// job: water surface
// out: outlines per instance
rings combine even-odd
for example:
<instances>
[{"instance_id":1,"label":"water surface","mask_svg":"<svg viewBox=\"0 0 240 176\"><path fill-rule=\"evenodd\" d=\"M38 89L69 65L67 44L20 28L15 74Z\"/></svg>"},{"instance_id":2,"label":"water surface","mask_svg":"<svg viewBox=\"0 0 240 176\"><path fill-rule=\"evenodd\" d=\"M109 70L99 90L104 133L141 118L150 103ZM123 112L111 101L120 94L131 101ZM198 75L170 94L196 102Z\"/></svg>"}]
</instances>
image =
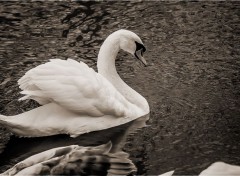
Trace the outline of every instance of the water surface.
<instances>
[{"instance_id":1,"label":"water surface","mask_svg":"<svg viewBox=\"0 0 240 176\"><path fill-rule=\"evenodd\" d=\"M240 2L161 2L151 1L149 2L11 2L2 2L0 9L1 13L0 18L1 22L0 67L1 74L0 81L0 114L10 115L17 114L36 107L36 103L31 101L21 102L16 101L20 96L16 81L28 70L46 61L50 58L60 58L65 59L69 57L82 61L95 68L97 55L102 42L112 32L122 28L131 30L141 37L147 49L145 56L151 66L143 68L131 55L119 52L117 66L119 73L124 80L147 99L151 108L149 126L134 134L127 137L127 141L123 148L129 153L132 160L138 167L138 174L157 174L176 169L176 174L197 174L213 162L220 160L232 164L240 164L240 107L239 102L240 90L239 77L240 65L239 54L240 46L239 34ZM11 149L11 145L23 144L32 145L32 139L11 139L7 147ZM8 134L2 127L1 132L2 145L8 141ZM92 146L98 142L90 142ZM7 166L2 166L2 171Z\"/></svg>"}]
</instances>

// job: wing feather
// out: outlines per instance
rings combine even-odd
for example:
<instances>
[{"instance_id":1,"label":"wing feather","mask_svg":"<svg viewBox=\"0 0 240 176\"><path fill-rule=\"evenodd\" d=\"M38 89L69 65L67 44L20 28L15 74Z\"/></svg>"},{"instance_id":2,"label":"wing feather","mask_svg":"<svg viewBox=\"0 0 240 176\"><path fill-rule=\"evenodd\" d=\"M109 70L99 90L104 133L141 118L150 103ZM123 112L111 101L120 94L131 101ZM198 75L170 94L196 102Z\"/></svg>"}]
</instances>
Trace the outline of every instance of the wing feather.
<instances>
[{"instance_id":1,"label":"wing feather","mask_svg":"<svg viewBox=\"0 0 240 176\"><path fill-rule=\"evenodd\" d=\"M50 62L40 65L30 70L18 81L19 87L23 90L21 93L26 95L19 100L32 99L42 104L46 104L52 102L56 103L67 109L84 115L95 116L111 115L121 117L129 115L129 107L133 107L134 105L127 101L115 88L112 84L101 75L97 73L92 69L88 67L85 63L76 61L71 59L66 60L56 59L52 59Z\"/></svg>"}]
</instances>

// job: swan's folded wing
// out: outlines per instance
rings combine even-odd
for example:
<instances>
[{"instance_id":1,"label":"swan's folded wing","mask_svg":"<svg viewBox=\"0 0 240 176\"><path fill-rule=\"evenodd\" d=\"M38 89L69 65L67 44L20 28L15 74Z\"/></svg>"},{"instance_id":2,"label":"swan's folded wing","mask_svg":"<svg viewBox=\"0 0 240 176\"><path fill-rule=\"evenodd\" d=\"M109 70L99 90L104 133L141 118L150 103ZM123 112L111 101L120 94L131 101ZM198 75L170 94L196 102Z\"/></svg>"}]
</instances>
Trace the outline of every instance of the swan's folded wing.
<instances>
[{"instance_id":1,"label":"swan's folded wing","mask_svg":"<svg viewBox=\"0 0 240 176\"><path fill-rule=\"evenodd\" d=\"M20 99L22 100L27 99L32 99L36 101L41 104L46 104L52 102L58 103L58 104L67 109L84 115L95 116L111 115L119 117L129 116L129 109L134 108L134 105L127 101L115 88L109 81L82 62L78 62L74 60L70 59L66 60L54 59L49 62L38 66L30 70L18 81L19 87L23 90L21 93L26 95Z\"/></svg>"}]
</instances>

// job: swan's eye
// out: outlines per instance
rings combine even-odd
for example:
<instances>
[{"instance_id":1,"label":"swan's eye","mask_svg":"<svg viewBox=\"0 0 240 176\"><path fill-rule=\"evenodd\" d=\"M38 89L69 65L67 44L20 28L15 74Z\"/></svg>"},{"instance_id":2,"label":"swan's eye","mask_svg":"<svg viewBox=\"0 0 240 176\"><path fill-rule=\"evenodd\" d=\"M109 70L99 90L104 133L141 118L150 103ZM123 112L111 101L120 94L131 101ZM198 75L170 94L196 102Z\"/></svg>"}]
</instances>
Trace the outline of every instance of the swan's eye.
<instances>
[{"instance_id":1,"label":"swan's eye","mask_svg":"<svg viewBox=\"0 0 240 176\"><path fill-rule=\"evenodd\" d=\"M143 55L143 54L146 50L146 48L144 47L145 46L135 41L136 45L136 51L141 50L141 55Z\"/></svg>"}]
</instances>

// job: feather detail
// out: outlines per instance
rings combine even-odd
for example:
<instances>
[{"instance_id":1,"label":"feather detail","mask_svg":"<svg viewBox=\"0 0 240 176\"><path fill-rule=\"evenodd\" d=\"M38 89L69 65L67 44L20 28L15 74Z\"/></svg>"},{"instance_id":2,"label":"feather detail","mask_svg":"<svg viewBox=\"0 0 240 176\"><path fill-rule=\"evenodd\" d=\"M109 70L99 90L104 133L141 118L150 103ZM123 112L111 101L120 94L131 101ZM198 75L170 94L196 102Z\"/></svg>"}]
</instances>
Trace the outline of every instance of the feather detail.
<instances>
[{"instance_id":1,"label":"feather detail","mask_svg":"<svg viewBox=\"0 0 240 176\"><path fill-rule=\"evenodd\" d=\"M71 59L65 60L53 59L48 62L30 70L18 81L19 86L23 91L20 93L26 95L19 100L32 99L43 105L50 102L54 102L67 109L83 115L93 116L97 117L105 115L111 115L116 117L137 116L140 109L126 100L126 98L121 95L110 82L90 68L84 63L75 61Z\"/></svg>"}]
</instances>

